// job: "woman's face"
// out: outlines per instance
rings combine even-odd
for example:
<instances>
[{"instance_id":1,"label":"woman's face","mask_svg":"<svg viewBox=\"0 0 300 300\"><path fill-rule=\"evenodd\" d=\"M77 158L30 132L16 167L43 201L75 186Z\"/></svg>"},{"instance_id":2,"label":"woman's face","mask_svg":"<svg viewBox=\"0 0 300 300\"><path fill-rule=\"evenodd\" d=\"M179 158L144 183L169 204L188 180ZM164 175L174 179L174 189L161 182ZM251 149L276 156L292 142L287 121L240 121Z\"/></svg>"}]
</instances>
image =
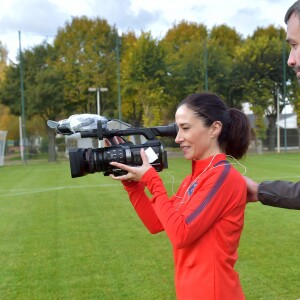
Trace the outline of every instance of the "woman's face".
<instances>
[{"instance_id":1,"label":"woman's face","mask_svg":"<svg viewBox=\"0 0 300 300\"><path fill-rule=\"evenodd\" d=\"M178 133L174 142L178 143L183 151L185 158L189 160L194 160L204 159L221 152L220 151L217 141L217 137L221 130L219 122L214 122L211 126L207 127L204 124L203 120L196 116L194 112L185 105L181 105L177 110L175 115L175 119L178 126Z\"/></svg>"}]
</instances>

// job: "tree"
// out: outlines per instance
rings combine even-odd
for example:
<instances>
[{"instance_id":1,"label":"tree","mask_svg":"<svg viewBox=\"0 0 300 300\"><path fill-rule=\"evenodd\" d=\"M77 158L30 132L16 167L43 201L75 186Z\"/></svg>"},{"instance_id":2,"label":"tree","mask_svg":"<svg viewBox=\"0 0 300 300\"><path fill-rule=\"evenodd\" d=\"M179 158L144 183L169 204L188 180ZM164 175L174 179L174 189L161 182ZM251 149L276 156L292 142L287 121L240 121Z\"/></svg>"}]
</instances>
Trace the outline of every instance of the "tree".
<instances>
[{"instance_id":1,"label":"tree","mask_svg":"<svg viewBox=\"0 0 300 300\"><path fill-rule=\"evenodd\" d=\"M170 29L162 40L161 43L168 55L166 57L168 69L168 75L166 91L171 95L174 105L172 110L175 110L178 102L184 98L189 94L206 90L219 94L230 106L241 107L240 101L241 97L237 98L236 94L232 93L232 71L235 58L235 53L237 46L240 46L242 42L241 36L233 29L225 25L214 26L210 32L204 24L190 23L183 21Z\"/></svg>"},{"instance_id":2,"label":"tree","mask_svg":"<svg viewBox=\"0 0 300 300\"><path fill-rule=\"evenodd\" d=\"M5 75L4 80L0 82L1 85L0 90L0 95L1 103L9 107L12 114L19 116L21 115L21 106L20 79L20 70L18 65L16 64L11 64L6 68L5 73Z\"/></svg>"},{"instance_id":3,"label":"tree","mask_svg":"<svg viewBox=\"0 0 300 300\"><path fill-rule=\"evenodd\" d=\"M54 120L63 115L62 114L64 105L63 80L64 79L63 74L56 70L52 67L49 67L41 71L36 74L36 83L30 91L31 107L32 111L32 115L39 116L44 122L45 125L48 120ZM55 131L47 126L48 141L48 145L49 161L56 161L55 138L56 134Z\"/></svg>"},{"instance_id":4,"label":"tree","mask_svg":"<svg viewBox=\"0 0 300 300\"><path fill-rule=\"evenodd\" d=\"M8 51L5 45L0 41L0 82L2 82L4 80L5 76L5 70L7 66L8 52Z\"/></svg>"},{"instance_id":5,"label":"tree","mask_svg":"<svg viewBox=\"0 0 300 300\"><path fill-rule=\"evenodd\" d=\"M9 109L7 106L0 104L0 130L3 130L8 132L7 135L7 139L16 140L20 139L19 138L19 122L17 117L11 114L10 113Z\"/></svg>"},{"instance_id":6,"label":"tree","mask_svg":"<svg viewBox=\"0 0 300 300\"><path fill-rule=\"evenodd\" d=\"M168 31L165 36L160 42L160 44L166 54L167 75L166 78L166 88L165 92L170 96L170 113L174 114L178 103L189 94L199 91L204 90L205 86L205 44L208 34L206 26L202 24L198 24L194 22L181 21L180 23L176 24L170 29Z\"/></svg>"},{"instance_id":7,"label":"tree","mask_svg":"<svg viewBox=\"0 0 300 300\"><path fill-rule=\"evenodd\" d=\"M164 109L164 104L167 103L167 96L164 92L165 80L166 75L165 56L164 52L156 40L152 38L150 33L142 33L140 37L136 38L132 33L130 33L122 38L122 52L123 52L121 65L122 75L122 98L124 115L128 122L135 126L140 126L141 124L145 126L156 125L162 121L160 120L168 117L163 113L168 113Z\"/></svg>"},{"instance_id":8,"label":"tree","mask_svg":"<svg viewBox=\"0 0 300 300\"><path fill-rule=\"evenodd\" d=\"M216 93L222 97L229 107L241 108L241 104L242 100L241 93L236 91L234 87L235 85L233 69L235 64L236 52L238 47L242 46L243 40L240 34L237 33L236 30L224 25L215 26L211 29L207 43L208 86L210 90Z\"/></svg>"},{"instance_id":9,"label":"tree","mask_svg":"<svg viewBox=\"0 0 300 300\"><path fill-rule=\"evenodd\" d=\"M244 101L248 101L252 109L257 112L256 116L257 120L261 120L264 114L269 120L269 128L268 126L269 137L268 142L269 150L274 150L275 146L275 140L277 108L277 98L280 102L280 112L283 108L284 104L284 86L292 77L292 72L288 70L285 84L283 81L283 64L287 63L283 61L283 51L286 51L286 46L283 42L285 38L285 30L282 28L276 28L272 25L264 29L259 27L254 33L253 36L249 37L242 46L238 47L236 54L236 62L234 66L235 80L235 84L242 93ZM257 131L261 133L257 138L264 138L262 131L262 126Z\"/></svg>"},{"instance_id":10,"label":"tree","mask_svg":"<svg viewBox=\"0 0 300 300\"><path fill-rule=\"evenodd\" d=\"M46 43L43 44L36 46L30 50L26 50L23 55L24 77L24 95L26 123L35 116L39 116L44 122L42 127L48 131L49 145L49 161L56 161L55 150L55 131L49 129L46 125L47 119L57 119L65 109L63 90L63 75L52 65L55 58L55 51L53 47ZM6 74L6 78L1 87L1 99L4 104L10 107L12 113L16 115L21 115L20 72L20 64L18 65L10 65L7 70ZM27 133L29 142L31 136L35 135L36 129L31 127L32 131Z\"/></svg>"},{"instance_id":11,"label":"tree","mask_svg":"<svg viewBox=\"0 0 300 300\"><path fill-rule=\"evenodd\" d=\"M116 114L117 84L116 78L117 74L116 55L115 50L116 46L117 32L115 28L110 26L106 20L98 18L92 19L84 17L74 17L71 22L67 22L64 28L59 29L54 41L54 46L57 53L56 66L64 76L64 93L66 104L66 109L70 114L83 112L96 113L96 95L87 91L91 87L108 87L108 93L103 94L101 105L101 115L107 113L112 114Z\"/></svg>"},{"instance_id":12,"label":"tree","mask_svg":"<svg viewBox=\"0 0 300 300\"><path fill-rule=\"evenodd\" d=\"M4 130L8 131L7 139L10 139L17 140L19 136L19 131L18 118L14 116L10 113L10 111L9 107L2 104L0 104L0 130ZM5 45L0 41L0 84L3 84L5 77L7 66L8 51ZM2 102L0 97L0 103Z\"/></svg>"}]
</instances>

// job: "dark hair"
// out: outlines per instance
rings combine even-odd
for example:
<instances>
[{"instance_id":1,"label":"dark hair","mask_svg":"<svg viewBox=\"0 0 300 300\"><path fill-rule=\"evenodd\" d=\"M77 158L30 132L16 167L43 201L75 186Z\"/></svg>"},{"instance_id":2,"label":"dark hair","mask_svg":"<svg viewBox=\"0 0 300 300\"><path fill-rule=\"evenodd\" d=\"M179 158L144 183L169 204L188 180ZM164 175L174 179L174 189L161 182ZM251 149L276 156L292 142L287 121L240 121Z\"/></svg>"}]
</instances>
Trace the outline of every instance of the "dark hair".
<instances>
[{"instance_id":1,"label":"dark hair","mask_svg":"<svg viewBox=\"0 0 300 300\"><path fill-rule=\"evenodd\" d=\"M290 7L287 11L284 18L284 22L287 24L289 19L290 19L291 16L294 12L298 17L300 21L300 2L299 0L297 1L291 6Z\"/></svg>"},{"instance_id":2,"label":"dark hair","mask_svg":"<svg viewBox=\"0 0 300 300\"><path fill-rule=\"evenodd\" d=\"M239 110L234 108L228 109L222 99L215 94L206 92L204 93L194 94L190 95L179 103L178 107L185 105L190 109L193 110L196 115L204 121L204 125L208 127L212 125L216 121L222 122L222 129L220 134L218 137L218 142L220 147L225 154L230 155L237 159L242 158L245 154L249 146L251 135L251 129L249 120L245 114Z\"/></svg>"}]
</instances>

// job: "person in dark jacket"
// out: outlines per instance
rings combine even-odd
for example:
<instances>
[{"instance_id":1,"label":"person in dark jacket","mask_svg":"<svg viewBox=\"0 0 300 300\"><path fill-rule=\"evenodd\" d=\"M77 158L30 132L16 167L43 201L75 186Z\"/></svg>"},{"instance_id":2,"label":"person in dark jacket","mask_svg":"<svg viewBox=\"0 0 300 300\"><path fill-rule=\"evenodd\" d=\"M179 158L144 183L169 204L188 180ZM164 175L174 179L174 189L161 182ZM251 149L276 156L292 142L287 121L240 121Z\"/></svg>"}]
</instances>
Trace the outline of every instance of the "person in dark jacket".
<instances>
[{"instance_id":1,"label":"person in dark jacket","mask_svg":"<svg viewBox=\"0 0 300 300\"><path fill-rule=\"evenodd\" d=\"M276 181L267 181L260 183L255 182L249 178L245 178L247 183L247 189L248 193L247 198L247 202L252 202L259 201L264 204L267 205L291 209L300 209L300 182L296 182L296 183L278 180ZM293 68L298 79L299 84L300 82L300 0L297 0L286 12L284 20L287 25L287 32L286 41L290 44L291 48L287 63L289 67Z\"/></svg>"},{"instance_id":2,"label":"person in dark jacket","mask_svg":"<svg viewBox=\"0 0 300 300\"><path fill-rule=\"evenodd\" d=\"M262 204L272 206L283 208L300 210L300 182L295 183L291 182L278 180L274 181L266 181L258 183L249 178L245 177L247 185L247 202L253 202L260 201Z\"/></svg>"}]
</instances>

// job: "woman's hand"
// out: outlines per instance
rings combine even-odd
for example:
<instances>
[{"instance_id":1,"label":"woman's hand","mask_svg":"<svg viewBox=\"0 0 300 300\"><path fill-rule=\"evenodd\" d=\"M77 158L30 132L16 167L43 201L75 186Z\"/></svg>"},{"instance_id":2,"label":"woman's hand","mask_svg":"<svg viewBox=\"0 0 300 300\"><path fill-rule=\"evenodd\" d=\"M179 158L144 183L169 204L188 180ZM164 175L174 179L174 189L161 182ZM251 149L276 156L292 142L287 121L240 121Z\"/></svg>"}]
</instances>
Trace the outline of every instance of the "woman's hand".
<instances>
[{"instance_id":1,"label":"woman's hand","mask_svg":"<svg viewBox=\"0 0 300 300\"><path fill-rule=\"evenodd\" d=\"M152 167L150 164L144 149L142 147L140 154L143 162L142 166L137 167L127 166L127 165L115 162L113 162L109 163L113 166L126 171L129 172L125 175L118 176L114 176L113 174L109 175L115 180L117 180L121 181L125 180L132 181L130 180L136 181L140 181L140 180L147 171Z\"/></svg>"},{"instance_id":2,"label":"woman's hand","mask_svg":"<svg viewBox=\"0 0 300 300\"><path fill-rule=\"evenodd\" d=\"M125 141L122 137L116 136L112 137L114 138L107 139L109 138L105 138L103 139L104 145L105 147L109 147L114 145L118 145L124 143Z\"/></svg>"}]
</instances>

